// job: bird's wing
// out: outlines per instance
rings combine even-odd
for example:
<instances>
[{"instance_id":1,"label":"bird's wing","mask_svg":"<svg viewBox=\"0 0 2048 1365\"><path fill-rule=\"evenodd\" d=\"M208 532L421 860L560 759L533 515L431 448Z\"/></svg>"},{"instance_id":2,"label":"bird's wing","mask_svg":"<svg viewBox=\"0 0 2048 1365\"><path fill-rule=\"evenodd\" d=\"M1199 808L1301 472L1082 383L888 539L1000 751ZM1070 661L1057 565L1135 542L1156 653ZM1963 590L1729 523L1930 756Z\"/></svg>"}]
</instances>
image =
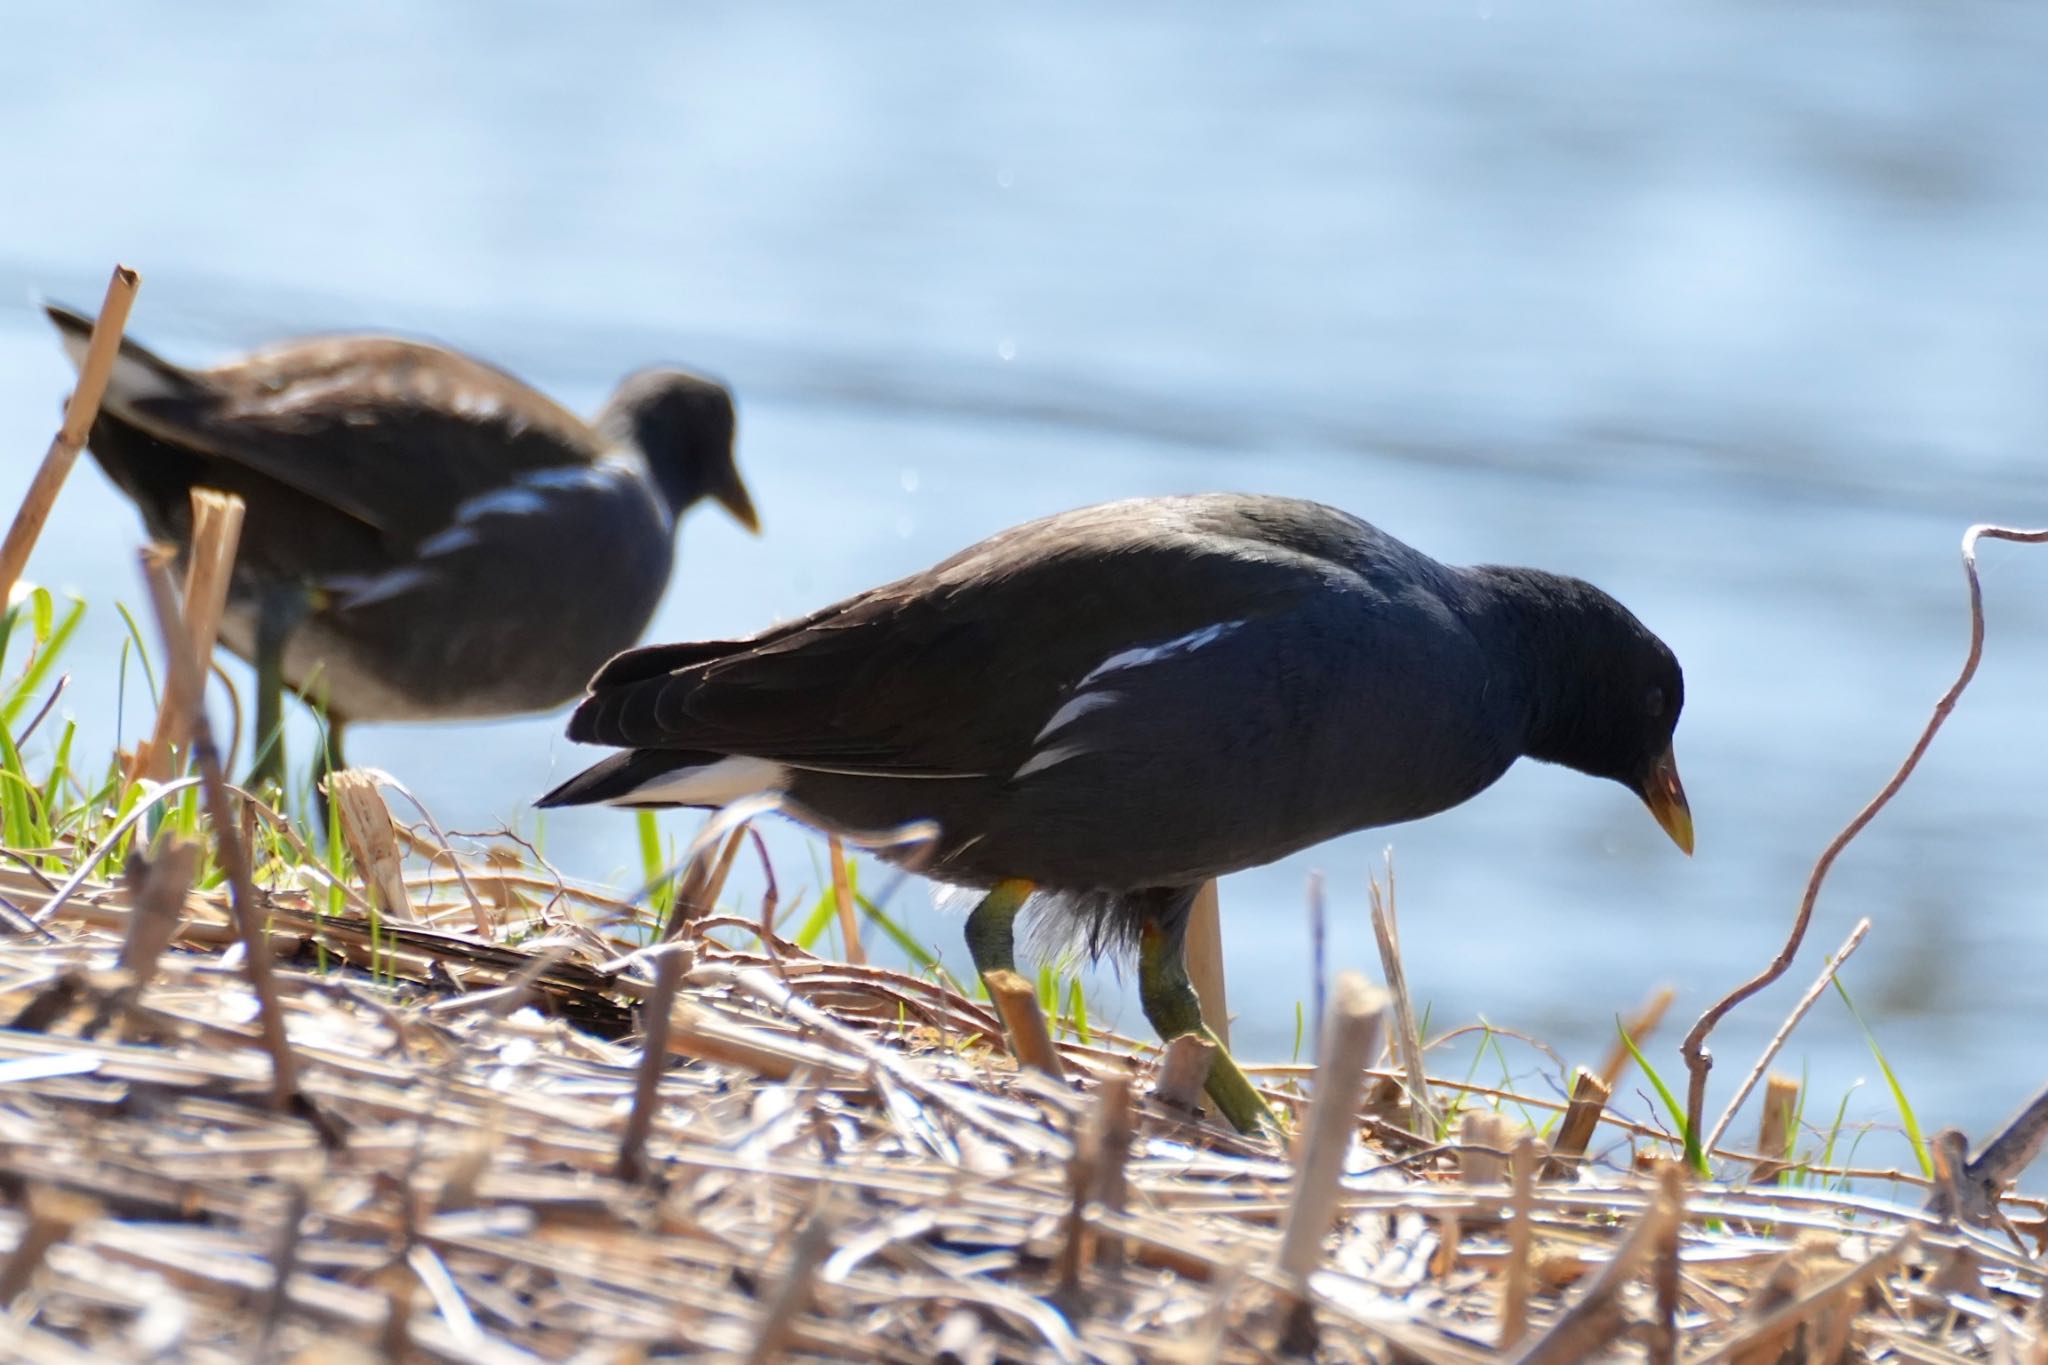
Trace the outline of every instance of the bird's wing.
<instances>
[{"instance_id":1,"label":"bird's wing","mask_svg":"<svg viewBox=\"0 0 2048 1365\"><path fill-rule=\"evenodd\" d=\"M204 372L171 365L131 342L124 343L102 410L158 439L229 461L308 496L401 542L415 541L453 522L463 502L505 487L525 475L593 461L601 451L589 428L567 410L502 372L444 348L388 337L340 336L292 341ZM65 308L47 308L75 362L81 357L91 321Z\"/></svg>"},{"instance_id":2,"label":"bird's wing","mask_svg":"<svg viewBox=\"0 0 2048 1365\"><path fill-rule=\"evenodd\" d=\"M870 591L750 640L656 648L624 654L600 674L569 726L572 739L635 748L674 748L756 756L800 768L909 777L1006 775L1029 760L1041 730L1091 679L1151 657L1197 652L1210 639L1297 607L1349 570L1319 556L1166 518L1141 530L1076 522L1072 516L1014 529L922 574Z\"/></svg>"}]
</instances>

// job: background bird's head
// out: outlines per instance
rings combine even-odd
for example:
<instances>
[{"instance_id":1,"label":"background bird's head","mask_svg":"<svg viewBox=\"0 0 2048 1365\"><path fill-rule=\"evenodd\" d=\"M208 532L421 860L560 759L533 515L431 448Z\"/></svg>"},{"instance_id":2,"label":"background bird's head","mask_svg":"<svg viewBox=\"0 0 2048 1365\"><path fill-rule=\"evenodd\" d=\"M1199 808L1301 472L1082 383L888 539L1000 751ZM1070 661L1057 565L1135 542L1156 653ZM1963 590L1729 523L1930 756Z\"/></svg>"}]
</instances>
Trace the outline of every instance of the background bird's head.
<instances>
[{"instance_id":1,"label":"background bird's head","mask_svg":"<svg viewBox=\"0 0 2048 1365\"><path fill-rule=\"evenodd\" d=\"M681 370L649 368L624 379L598 419L597 428L611 441L635 445L643 452L663 496L678 517L698 500L708 497L720 503L747 531L759 533L759 517L735 461L736 414L730 392L716 381Z\"/></svg>"}]
</instances>

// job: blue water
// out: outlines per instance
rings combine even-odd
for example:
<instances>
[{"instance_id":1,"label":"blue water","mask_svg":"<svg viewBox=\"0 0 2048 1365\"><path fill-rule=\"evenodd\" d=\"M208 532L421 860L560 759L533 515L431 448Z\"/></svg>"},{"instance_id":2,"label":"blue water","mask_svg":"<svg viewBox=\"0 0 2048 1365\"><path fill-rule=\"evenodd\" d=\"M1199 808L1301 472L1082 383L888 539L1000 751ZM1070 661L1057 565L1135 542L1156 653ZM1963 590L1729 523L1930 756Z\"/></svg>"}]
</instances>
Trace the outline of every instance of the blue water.
<instances>
[{"instance_id":1,"label":"blue water","mask_svg":"<svg viewBox=\"0 0 2048 1365\"><path fill-rule=\"evenodd\" d=\"M1312 867L1329 875L1332 964L1375 967L1363 880L1394 845L1409 979L1439 1023L1485 1017L1596 1060L1619 1013L1670 981L1686 1018L1774 951L1815 852L1892 770L1959 661L1966 634L1956 541L1970 521L2048 522L2047 11L2008 4L1515 4L984 6L468 5L164 6L130 3L18 12L0 53L0 450L17 486L46 441L68 374L28 292L93 304L117 258L146 274L131 330L176 357L201 362L292 331L372 326L425 333L489 356L587 411L633 366L682 360L728 377L742 399L742 455L769 531L754 542L713 513L694 517L654 638L740 633L921 565L1023 517L1114 496L1230 486L1300 494L1346 506L1447 560L1540 563L1605 584L1673 643L1689 673L1679 751L1701 838L1688 864L1621 789L1529 765L1468 806L1422 825L1355 836L1225 883L1226 932L1240 1051L1285 1057L1310 983L1303 885ZM2039 681L2048 668L2048 552L1993 546L1985 553L1991 636L1984 672L1908 791L1840 864L1792 983L1723 1027L1721 1093L1858 915L1876 927L1846 978L1926 1122L1983 1127L2041 1079L2048 752ZM487 726L364 729L351 756L402 775L450 826L534 825L524 803L581 760L553 717ZM101 748L146 723L135 695L117 715L118 595L134 601L132 513L83 465L30 572L93 599L63 706ZM1829 998L1792 1042L1823 1109L1874 1067L1854 1020ZM580 811L547 822L548 851L571 873L626 880L637 865L630 819ZM908 887L893 902L959 967L958 928ZM816 879L804 838L775 835L786 895ZM1878 1085L1851 1111L1890 1117Z\"/></svg>"}]
</instances>

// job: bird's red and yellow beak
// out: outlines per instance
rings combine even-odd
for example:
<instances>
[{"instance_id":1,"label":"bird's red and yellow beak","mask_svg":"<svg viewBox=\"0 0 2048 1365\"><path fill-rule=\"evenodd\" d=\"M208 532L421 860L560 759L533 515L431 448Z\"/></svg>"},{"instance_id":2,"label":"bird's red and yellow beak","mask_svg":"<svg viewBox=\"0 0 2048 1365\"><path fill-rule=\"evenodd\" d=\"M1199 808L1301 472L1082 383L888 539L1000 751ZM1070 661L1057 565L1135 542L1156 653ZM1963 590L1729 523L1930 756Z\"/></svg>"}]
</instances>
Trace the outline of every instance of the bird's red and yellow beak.
<instances>
[{"instance_id":1,"label":"bird's red and yellow beak","mask_svg":"<svg viewBox=\"0 0 2048 1365\"><path fill-rule=\"evenodd\" d=\"M1689 856L1694 852L1694 828L1689 806L1678 772L1673 749L1667 748L1653 766L1639 793L1656 821L1678 847Z\"/></svg>"}]
</instances>

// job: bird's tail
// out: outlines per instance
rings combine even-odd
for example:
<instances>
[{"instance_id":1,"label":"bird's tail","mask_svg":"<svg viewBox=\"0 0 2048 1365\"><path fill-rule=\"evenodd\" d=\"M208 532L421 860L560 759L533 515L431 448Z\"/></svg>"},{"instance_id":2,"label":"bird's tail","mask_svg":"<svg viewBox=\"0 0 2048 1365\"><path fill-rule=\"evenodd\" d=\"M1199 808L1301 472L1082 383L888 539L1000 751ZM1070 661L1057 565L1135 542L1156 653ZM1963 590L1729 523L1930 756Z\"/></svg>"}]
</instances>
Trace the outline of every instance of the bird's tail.
<instances>
[{"instance_id":1,"label":"bird's tail","mask_svg":"<svg viewBox=\"0 0 2048 1365\"><path fill-rule=\"evenodd\" d=\"M187 371L164 360L140 344L123 337L101 406L119 417L132 405L149 399L195 397L201 389ZM44 301L44 311L57 330L67 354L76 370L83 368L94 319L59 303Z\"/></svg>"}]
</instances>

